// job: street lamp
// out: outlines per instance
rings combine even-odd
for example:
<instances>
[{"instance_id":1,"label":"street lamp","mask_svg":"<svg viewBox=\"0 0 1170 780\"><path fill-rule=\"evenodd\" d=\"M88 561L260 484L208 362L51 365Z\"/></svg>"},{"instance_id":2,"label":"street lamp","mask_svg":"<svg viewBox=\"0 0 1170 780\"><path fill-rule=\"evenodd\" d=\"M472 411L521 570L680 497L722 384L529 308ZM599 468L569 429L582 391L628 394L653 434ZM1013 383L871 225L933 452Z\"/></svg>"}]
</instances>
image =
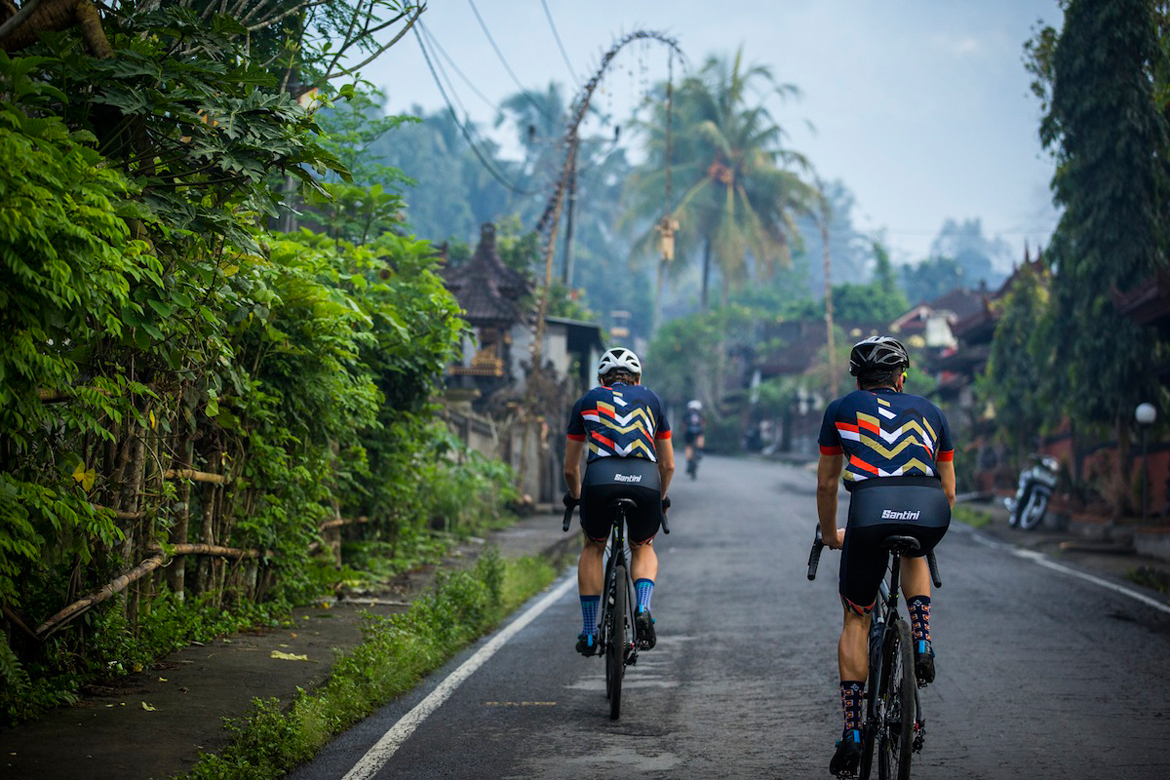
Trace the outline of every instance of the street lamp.
<instances>
[{"instance_id":1,"label":"street lamp","mask_svg":"<svg viewBox=\"0 0 1170 780\"><path fill-rule=\"evenodd\" d=\"M1133 416L1140 427L1143 464L1142 493L1142 515L1143 525L1148 519L1148 484L1149 480L1148 467L1147 432L1157 418L1157 410L1153 404L1146 402L1137 405Z\"/></svg>"}]
</instances>

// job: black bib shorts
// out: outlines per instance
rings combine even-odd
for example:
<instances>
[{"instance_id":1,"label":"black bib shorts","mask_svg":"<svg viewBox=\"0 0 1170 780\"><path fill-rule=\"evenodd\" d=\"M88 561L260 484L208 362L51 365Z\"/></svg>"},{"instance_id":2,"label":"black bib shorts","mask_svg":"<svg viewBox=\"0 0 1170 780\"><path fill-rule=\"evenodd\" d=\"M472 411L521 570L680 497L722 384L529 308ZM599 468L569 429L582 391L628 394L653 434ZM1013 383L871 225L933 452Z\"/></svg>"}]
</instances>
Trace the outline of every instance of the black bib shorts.
<instances>
[{"instance_id":1,"label":"black bib shorts","mask_svg":"<svg viewBox=\"0 0 1170 780\"><path fill-rule=\"evenodd\" d=\"M905 476L869 479L853 484L841 560L839 584L841 598L849 609L858 614L868 614L875 606L881 581L885 578L890 554L881 546L885 538L892 535L910 536L918 540L920 547L913 557L921 557L934 548L948 530L951 515L950 506L939 480L932 477Z\"/></svg>"},{"instance_id":2,"label":"black bib shorts","mask_svg":"<svg viewBox=\"0 0 1170 780\"><path fill-rule=\"evenodd\" d=\"M644 458L605 457L589 462L584 476L580 506L582 530L593 541L604 541L609 537L615 514L608 506L616 497L634 500L638 507L627 514L627 537L632 544L639 545L648 542L657 534L662 518L660 480L657 464Z\"/></svg>"}]
</instances>

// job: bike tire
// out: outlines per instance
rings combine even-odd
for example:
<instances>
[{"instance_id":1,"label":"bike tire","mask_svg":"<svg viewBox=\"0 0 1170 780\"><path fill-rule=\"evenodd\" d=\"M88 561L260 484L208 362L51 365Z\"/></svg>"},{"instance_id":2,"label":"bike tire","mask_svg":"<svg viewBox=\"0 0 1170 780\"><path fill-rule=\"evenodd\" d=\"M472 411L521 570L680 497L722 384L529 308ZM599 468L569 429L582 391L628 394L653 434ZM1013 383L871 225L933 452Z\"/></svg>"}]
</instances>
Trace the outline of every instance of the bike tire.
<instances>
[{"instance_id":1,"label":"bike tire","mask_svg":"<svg viewBox=\"0 0 1170 780\"><path fill-rule=\"evenodd\" d=\"M619 564L614 568L614 599L612 607L612 631L606 649L607 678L609 682L610 718L615 721L620 717L622 685L625 662L625 650L627 642L627 603L626 570L624 566Z\"/></svg>"},{"instance_id":2,"label":"bike tire","mask_svg":"<svg viewBox=\"0 0 1170 780\"><path fill-rule=\"evenodd\" d=\"M1019 525L1022 530L1032 530L1040 525L1045 514L1049 497L1041 491L1033 490L1025 507L1020 514Z\"/></svg>"},{"instance_id":3,"label":"bike tire","mask_svg":"<svg viewBox=\"0 0 1170 780\"><path fill-rule=\"evenodd\" d=\"M916 684L910 627L904 619L898 619L886 634L886 644L883 650L878 730L876 741L879 780L909 780L916 713Z\"/></svg>"}]
</instances>

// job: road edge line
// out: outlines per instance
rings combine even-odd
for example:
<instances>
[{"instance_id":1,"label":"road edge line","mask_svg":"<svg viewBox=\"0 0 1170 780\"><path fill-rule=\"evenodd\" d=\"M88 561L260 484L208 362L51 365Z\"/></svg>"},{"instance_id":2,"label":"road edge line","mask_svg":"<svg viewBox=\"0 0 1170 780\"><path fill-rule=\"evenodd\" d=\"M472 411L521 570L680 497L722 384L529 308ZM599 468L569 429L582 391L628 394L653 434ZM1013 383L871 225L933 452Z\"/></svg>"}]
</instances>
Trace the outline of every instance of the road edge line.
<instances>
[{"instance_id":1,"label":"road edge line","mask_svg":"<svg viewBox=\"0 0 1170 780\"><path fill-rule=\"evenodd\" d=\"M1024 549L988 536L976 529L964 528L967 535L987 547L1006 551L1022 559L1029 560L1039 565L1086 581L1131 598L1166 614L1170 614L1170 606L1139 592L1105 579L1053 561L1048 555L1032 550Z\"/></svg>"},{"instance_id":2,"label":"road edge line","mask_svg":"<svg viewBox=\"0 0 1170 780\"><path fill-rule=\"evenodd\" d=\"M564 580L535 604L491 639L442 681L432 692L401 718L382 736L344 776L342 780L368 780L382 768L426 718L441 706L463 682L496 653L502 646L561 598L576 584L576 576L566 576Z\"/></svg>"}]
</instances>

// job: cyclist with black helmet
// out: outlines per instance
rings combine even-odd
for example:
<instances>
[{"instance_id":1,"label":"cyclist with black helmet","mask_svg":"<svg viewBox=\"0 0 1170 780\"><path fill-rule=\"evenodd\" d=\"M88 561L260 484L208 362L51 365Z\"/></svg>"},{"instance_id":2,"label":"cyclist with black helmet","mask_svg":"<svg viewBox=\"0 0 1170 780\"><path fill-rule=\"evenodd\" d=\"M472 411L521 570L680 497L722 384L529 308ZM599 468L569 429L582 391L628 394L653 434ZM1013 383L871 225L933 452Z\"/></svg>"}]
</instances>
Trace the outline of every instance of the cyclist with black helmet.
<instances>
[{"instance_id":1,"label":"cyclist with black helmet","mask_svg":"<svg viewBox=\"0 0 1170 780\"><path fill-rule=\"evenodd\" d=\"M670 426L658 395L641 385L642 365L633 351L619 347L604 352L597 369L599 385L588 391L574 406L568 422L564 474L568 492L565 498L567 506L578 500L585 540L577 568L583 624L575 649L586 656L596 653L598 612L603 585L603 558L613 519L607 508L615 498L624 497L635 501L638 507L627 514L627 533L632 554L631 573L636 591L635 624L639 647L650 650L656 643L656 635L650 607L658 565L652 543L663 519L663 503L675 466ZM582 482L579 462L588 445L587 468Z\"/></svg>"},{"instance_id":2,"label":"cyclist with black helmet","mask_svg":"<svg viewBox=\"0 0 1170 780\"><path fill-rule=\"evenodd\" d=\"M864 688L868 673L867 641L870 618L888 562L888 554L880 545L889 534L915 536L921 548L901 561L901 583L911 621L916 675L921 685L934 681L935 674L934 652L929 633L930 577L925 557L947 531L955 493L953 450L946 415L927 399L902 392L910 361L904 345L890 336L873 336L855 344L850 355L850 374L856 377L856 390L828 405L820 432L817 497L818 518L824 543L831 549L842 549L839 589L845 613L838 651L844 730L829 767L832 773L843 777L856 774L861 752ZM846 529L837 529L838 485L842 477L851 496Z\"/></svg>"}]
</instances>

